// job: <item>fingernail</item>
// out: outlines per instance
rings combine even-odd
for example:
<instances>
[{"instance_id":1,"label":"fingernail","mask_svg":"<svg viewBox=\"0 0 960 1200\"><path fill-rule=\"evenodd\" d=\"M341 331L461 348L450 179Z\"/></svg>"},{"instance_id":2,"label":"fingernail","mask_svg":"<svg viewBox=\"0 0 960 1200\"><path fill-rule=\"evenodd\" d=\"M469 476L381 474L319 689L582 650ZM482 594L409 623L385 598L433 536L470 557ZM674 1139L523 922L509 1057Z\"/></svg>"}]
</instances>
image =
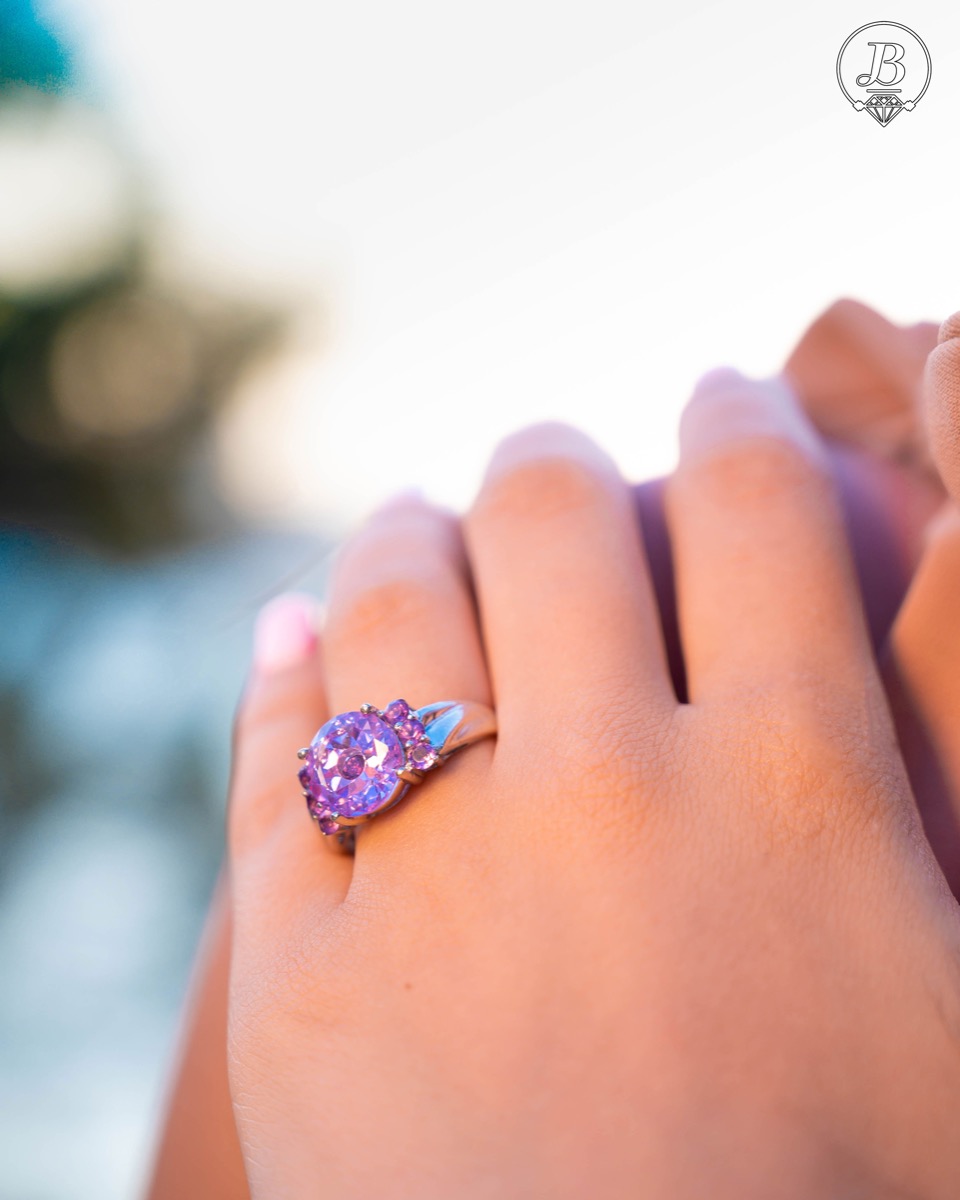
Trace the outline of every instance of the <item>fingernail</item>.
<instances>
[{"instance_id":1,"label":"fingernail","mask_svg":"<svg viewBox=\"0 0 960 1200\"><path fill-rule=\"evenodd\" d=\"M697 458L731 442L758 437L771 437L794 442L816 459L822 455L821 443L788 383L781 377L759 380L747 378L734 369L725 367L712 370L700 379L682 416L680 436L684 458Z\"/></svg>"},{"instance_id":2,"label":"fingernail","mask_svg":"<svg viewBox=\"0 0 960 1200\"><path fill-rule=\"evenodd\" d=\"M316 601L310 596L299 593L288 593L276 597L265 605L258 615L254 632L254 667L262 674L275 674L301 664L315 653L318 640L319 609Z\"/></svg>"}]
</instances>

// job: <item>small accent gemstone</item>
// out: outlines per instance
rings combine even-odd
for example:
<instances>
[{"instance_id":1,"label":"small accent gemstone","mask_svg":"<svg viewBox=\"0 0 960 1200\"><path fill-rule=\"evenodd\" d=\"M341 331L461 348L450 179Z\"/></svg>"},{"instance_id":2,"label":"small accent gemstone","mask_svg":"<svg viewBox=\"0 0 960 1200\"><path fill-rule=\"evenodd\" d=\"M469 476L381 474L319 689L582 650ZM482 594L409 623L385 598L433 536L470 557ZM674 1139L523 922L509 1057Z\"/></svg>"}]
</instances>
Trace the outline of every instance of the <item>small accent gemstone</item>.
<instances>
[{"instance_id":1,"label":"small accent gemstone","mask_svg":"<svg viewBox=\"0 0 960 1200\"><path fill-rule=\"evenodd\" d=\"M410 745L418 741L424 733L424 727L420 721L415 717L409 716L395 726L396 732L401 739L405 744Z\"/></svg>"},{"instance_id":2,"label":"small accent gemstone","mask_svg":"<svg viewBox=\"0 0 960 1200\"><path fill-rule=\"evenodd\" d=\"M321 830L324 834L329 835L336 834L340 828L334 819L330 817L321 815L317 819Z\"/></svg>"},{"instance_id":3,"label":"small accent gemstone","mask_svg":"<svg viewBox=\"0 0 960 1200\"><path fill-rule=\"evenodd\" d=\"M410 712L410 708L407 702L402 699L396 699L386 706L383 712L383 716L388 725L394 726L398 723L406 719Z\"/></svg>"},{"instance_id":4,"label":"small accent gemstone","mask_svg":"<svg viewBox=\"0 0 960 1200\"><path fill-rule=\"evenodd\" d=\"M298 771L298 778L302 786L307 789L311 789L314 785L314 778L309 768L305 766Z\"/></svg>"},{"instance_id":5,"label":"small accent gemstone","mask_svg":"<svg viewBox=\"0 0 960 1200\"><path fill-rule=\"evenodd\" d=\"M439 755L436 749L427 741L420 741L409 750L409 758L412 766L419 770L426 770L435 765L439 759Z\"/></svg>"},{"instance_id":6,"label":"small accent gemstone","mask_svg":"<svg viewBox=\"0 0 960 1200\"><path fill-rule=\"evenodd\" d=\"M305 785L316 802L313 810L317 816L324 810L348 817L365 816L377 811L393 794L397 786L399 773L405 766L405 754L398 735L376 712L366 713L354 711L337 715L320 728L309 748L307 762L310 768L310 779Z\"/></svg>"}]
</instances>

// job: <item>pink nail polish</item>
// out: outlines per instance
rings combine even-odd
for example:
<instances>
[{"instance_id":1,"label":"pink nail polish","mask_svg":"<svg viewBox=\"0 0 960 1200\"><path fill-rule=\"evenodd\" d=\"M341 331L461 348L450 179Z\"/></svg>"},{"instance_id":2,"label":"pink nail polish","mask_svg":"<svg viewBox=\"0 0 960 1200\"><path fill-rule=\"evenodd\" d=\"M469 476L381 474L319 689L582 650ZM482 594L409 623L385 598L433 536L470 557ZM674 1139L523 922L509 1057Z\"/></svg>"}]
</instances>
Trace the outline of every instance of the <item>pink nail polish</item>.
<instances>
[{"instance_id":1,"label":"pink nail polish","mask_svg":"<svg viewBox=\"0 0 960 1200\"><path fill-rule=\"evenodd\" d=\"M317 603L312 597L299 593L288 593L276 597L264 606L257 618L254 634L254 663L256 670L263 674L274 674L295 667L310 658L316 651L318 636L317 632L319 612Z\"/></svg>"}]
</instances>

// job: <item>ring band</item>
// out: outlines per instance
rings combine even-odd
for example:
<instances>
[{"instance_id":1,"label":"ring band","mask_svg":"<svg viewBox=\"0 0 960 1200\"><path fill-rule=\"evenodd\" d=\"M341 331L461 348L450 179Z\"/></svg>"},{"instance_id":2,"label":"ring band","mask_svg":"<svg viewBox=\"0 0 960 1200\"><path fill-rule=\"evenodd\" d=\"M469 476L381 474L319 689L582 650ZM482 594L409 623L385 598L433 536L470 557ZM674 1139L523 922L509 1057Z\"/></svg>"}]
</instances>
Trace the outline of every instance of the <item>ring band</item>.
<instances>
[{"instance_id":1,"label":"ring band","mask_svg":"<svg viewBox=\"0 0 960 1200\"><path fill-rule=\"evenodd\" d=\"M429 773L441 766L453 753L484 738L497 735L496 716L490 707L474 702L440 701L415 709L399 698L380 710L366 703L358 710L338 714L320 728L309 745L297 752L303 763L298 775L309 812L333 848L344 853L354 853L355 828L395 805Z\"/></svg>"}]
</instances>

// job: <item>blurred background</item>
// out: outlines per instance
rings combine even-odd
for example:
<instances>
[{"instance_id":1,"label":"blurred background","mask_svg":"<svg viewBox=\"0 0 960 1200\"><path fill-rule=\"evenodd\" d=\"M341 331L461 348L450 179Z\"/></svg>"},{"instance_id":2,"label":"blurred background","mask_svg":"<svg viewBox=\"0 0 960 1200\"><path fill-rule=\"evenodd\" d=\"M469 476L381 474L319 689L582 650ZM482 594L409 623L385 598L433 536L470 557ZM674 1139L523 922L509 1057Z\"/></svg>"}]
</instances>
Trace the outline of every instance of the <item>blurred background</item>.
<instances>
[{"instance_id":1,"label":"blurred background","mask_svg":"<svg viewBox=\"0 0 960 1200\"><path fill-rule=\"evenodd\" d=\"M290 585L322 592L332 547L371 506L409 485L453 506L467 503L495 440L519 424L554 416L586 426L635 478L670 469L677 412L698 373L724 361L758 374L775 371L812 317L839 295L855 295L901 321L941 318L960 305L952 122L960 99L960 15L941 3L915 3L898 16L928 42L935 75L921 106L884 129L852 110L837 89L833 62L846 35L871 18L860 3L815 1L799 15L756 0L548 4L543 0L488 0L484 5L276 0L267 8L218 0L0 0L0 1200L136 1197L149 1162L189 964L221 854L230 719L245 669L251 621L263 600Z\"/></svg>"}]
</instances>

